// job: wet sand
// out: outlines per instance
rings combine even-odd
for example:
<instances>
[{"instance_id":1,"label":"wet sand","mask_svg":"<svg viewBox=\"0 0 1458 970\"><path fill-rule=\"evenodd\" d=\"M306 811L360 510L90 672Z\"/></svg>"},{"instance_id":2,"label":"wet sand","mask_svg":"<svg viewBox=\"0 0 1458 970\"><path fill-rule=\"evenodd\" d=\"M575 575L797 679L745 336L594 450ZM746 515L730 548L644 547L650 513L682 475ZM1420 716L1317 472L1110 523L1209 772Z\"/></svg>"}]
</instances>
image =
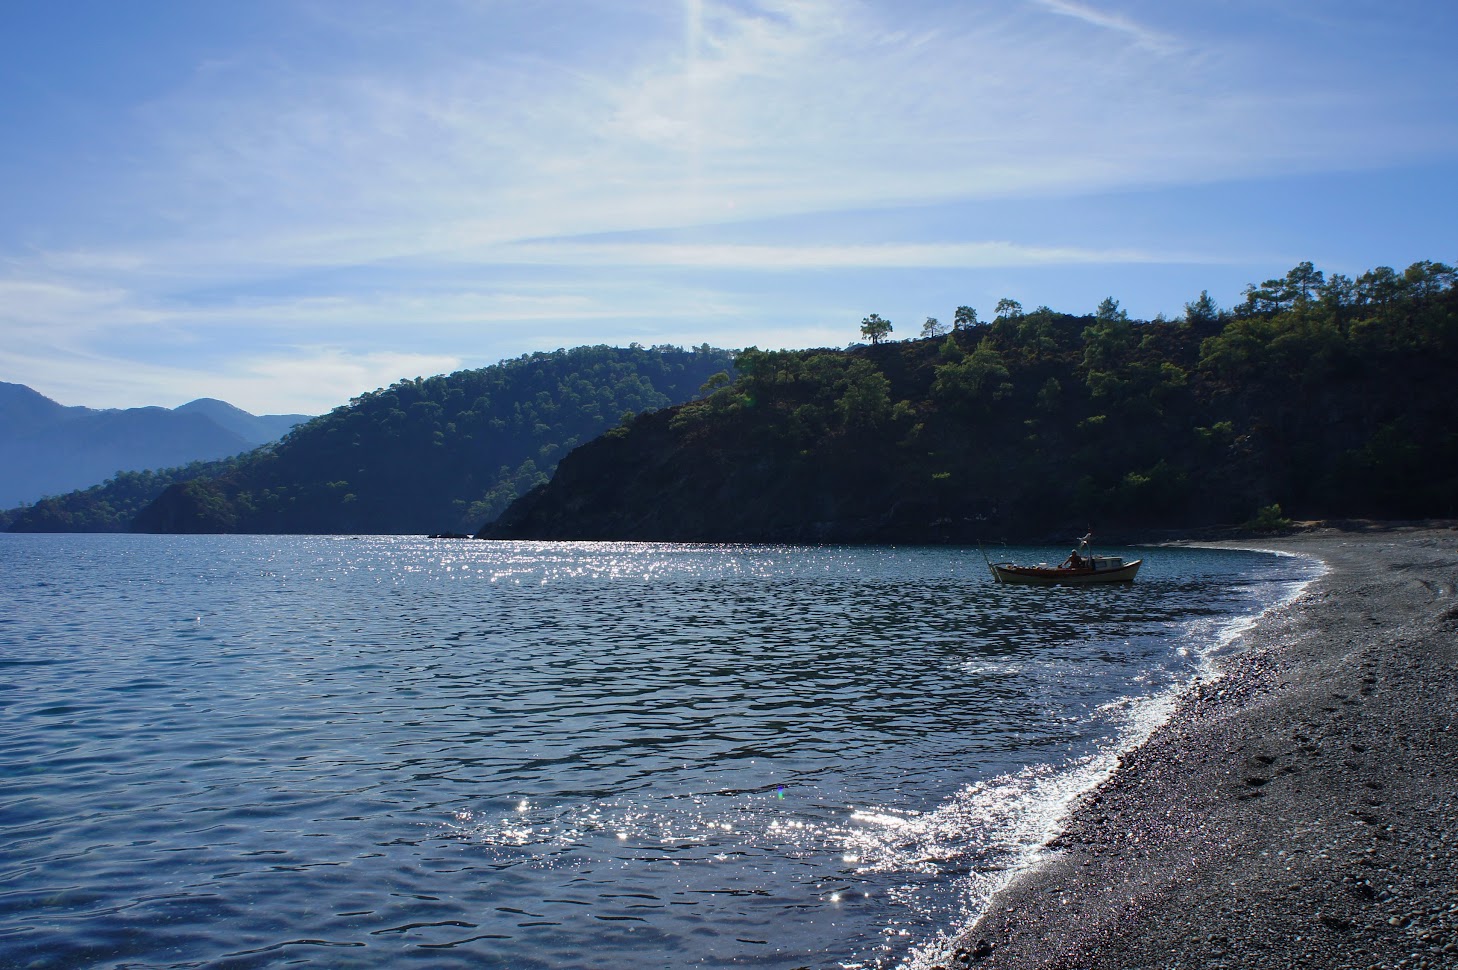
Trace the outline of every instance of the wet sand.
<instances>
[{"instance_id":1,"label":"wet sand","mask_svg":"<svg viewBox=\"0 0 1458 970\"><path fill-rule=\"evenodd\" d=\"M994 900L988 912L937 964L949 968L1277 968L1458 967L1458 535L1458 525L1436 523L1419 526L1346 526L1285 536L1203 544L1283 550L1318 557L1331 568L1296 601L1261 620L1213 679L1185 697L1170 722L1122 759L1117 772L1077 805L1046 859L1017 877Z\"/></svg>"}]
</instances>

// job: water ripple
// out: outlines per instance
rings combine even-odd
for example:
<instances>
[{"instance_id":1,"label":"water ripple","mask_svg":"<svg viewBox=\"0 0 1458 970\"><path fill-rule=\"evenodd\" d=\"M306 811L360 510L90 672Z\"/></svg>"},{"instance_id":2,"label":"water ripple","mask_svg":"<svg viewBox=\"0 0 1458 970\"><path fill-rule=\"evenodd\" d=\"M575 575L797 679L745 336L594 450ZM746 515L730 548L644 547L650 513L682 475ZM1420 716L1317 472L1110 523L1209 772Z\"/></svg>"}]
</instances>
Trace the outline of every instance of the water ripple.
<instances>
[{"instance_id":1,"label":"water ripple","mask_svg":"<svg viewBox=\"0 0 1458 970\"><path fill-rule=\"evenodd\" d=\"M1255 612L1302 576L1301 562L1251 554L1160 551L1135 587L1094 591L996 587L967 550L451 542L382 537L0 536L0 560L11 594L0 641L0 966L319 966L891 966L968 912L1018 852L1036 844L1055 805L1099 767L1146 703L1191 678L1232 619Z\"/></svg>"}]
</instances>

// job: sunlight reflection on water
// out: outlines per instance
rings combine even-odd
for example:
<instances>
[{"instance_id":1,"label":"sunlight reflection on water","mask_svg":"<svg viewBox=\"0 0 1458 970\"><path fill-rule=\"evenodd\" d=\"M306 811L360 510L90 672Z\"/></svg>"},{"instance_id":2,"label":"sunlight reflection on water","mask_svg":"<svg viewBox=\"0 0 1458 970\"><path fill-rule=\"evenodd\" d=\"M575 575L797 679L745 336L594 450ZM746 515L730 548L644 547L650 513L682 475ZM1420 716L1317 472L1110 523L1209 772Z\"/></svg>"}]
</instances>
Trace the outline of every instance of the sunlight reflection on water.
<instances>
[{"instance_id":1,"label":"sunlight reflection on water","mask_svg":"<svg viewBox=\"0 0 1458 970\"><path fill-rule=\"evenodd\" d=\"M1008 870L1032 857L1066 800L1106 769L1119 744L1156 722L1171 691L1195 675L1234 617L1258 611L1301 579L1300 564L1259 555L1168 550L1151 555L1137 586L1097 591L996 587L969 550L434 541L391 537L3 536L0 555L15 601L0 623L0 755L9 781L0 798L0 836L17 848L0 925L0 963L66 964L292 960L323 966L429 965L563 967L655 963L674 966L888 966L934 952L938 931L970 917Z\"/></svg>"}]
</instances>

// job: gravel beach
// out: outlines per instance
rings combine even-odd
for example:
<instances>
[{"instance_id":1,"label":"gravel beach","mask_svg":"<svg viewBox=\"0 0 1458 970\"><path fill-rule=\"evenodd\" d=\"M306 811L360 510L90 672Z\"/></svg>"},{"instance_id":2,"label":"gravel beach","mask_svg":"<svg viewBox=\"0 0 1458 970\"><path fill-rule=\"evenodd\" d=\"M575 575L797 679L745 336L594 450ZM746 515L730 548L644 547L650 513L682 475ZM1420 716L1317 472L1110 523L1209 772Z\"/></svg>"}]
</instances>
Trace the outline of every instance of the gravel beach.
<instances>
[{"instance_id":1,"label":"gravel beach","mask_svg":"<svg viewBox=\"0 0 1458 970\"><path fill-rule=\"evenodd\" d=\"M1018 876L995 898L987 914L951 948L938 966L994 968L1347 968L1458 967L1458 535L1458 526L1438 523L1415 526L1348 525L1273 538L1203 544L1282 550L1321 558L1330 568L1295 602L1266 616L1221 667L1221 676L1188 693L1169 722L1143 745L1125 754L1117 771L1077 805L1045 860Z\"/></svg>"}]
</instances>

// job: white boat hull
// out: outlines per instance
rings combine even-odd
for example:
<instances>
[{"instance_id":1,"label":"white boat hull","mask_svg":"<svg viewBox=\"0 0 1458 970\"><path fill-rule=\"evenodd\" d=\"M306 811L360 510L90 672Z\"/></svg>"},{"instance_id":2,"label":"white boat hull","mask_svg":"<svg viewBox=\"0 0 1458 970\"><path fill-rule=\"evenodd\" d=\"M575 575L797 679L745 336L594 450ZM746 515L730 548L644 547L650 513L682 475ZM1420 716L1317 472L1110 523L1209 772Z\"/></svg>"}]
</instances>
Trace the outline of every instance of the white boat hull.
<instances>
[{"instance_id":1,"label":"white boat hull","mask_svg":"<svg viewBox=\"0 0 1458 970\"><path fill-rule=\"evenodd\" d=\"M1033 566L1020 566L1013 563L994 563L989 565L996 581L1000 583L1030 585L1086 585L1110 583L1132 582L1143 560L1135 560L1110 568L1084 568Z\"/></svg>"}]
</instances>

